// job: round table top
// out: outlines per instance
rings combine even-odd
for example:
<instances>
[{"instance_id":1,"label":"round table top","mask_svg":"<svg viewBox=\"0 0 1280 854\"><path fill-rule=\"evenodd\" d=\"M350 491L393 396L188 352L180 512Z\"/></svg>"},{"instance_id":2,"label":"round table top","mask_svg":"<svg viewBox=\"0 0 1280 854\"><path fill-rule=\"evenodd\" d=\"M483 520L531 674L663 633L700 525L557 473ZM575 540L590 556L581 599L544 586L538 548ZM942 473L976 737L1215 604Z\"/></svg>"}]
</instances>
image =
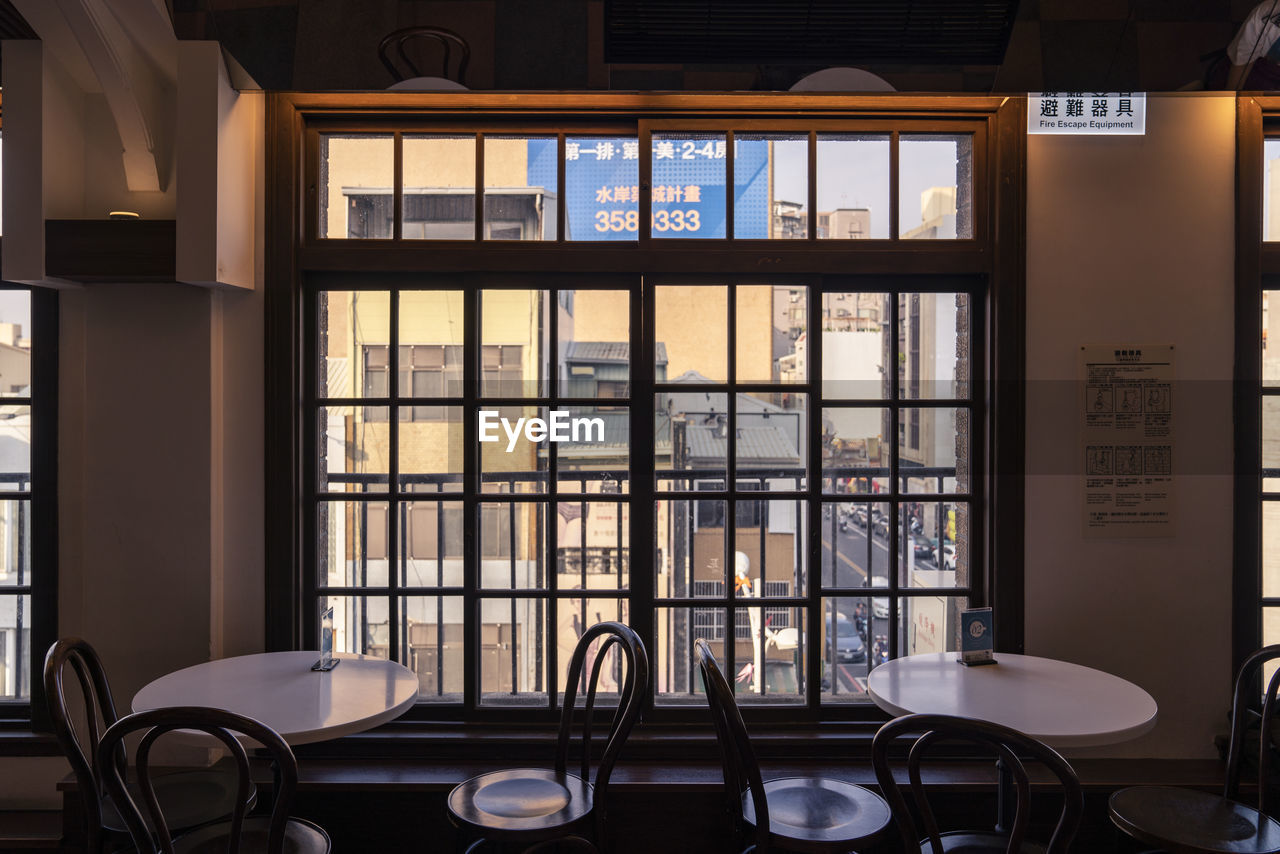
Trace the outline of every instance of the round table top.
<instances>
[{"instance_id":1,"label":"round table top","mask_svg":"<svg viewBox=\"0 0 1280 854\"><path fill-rule=\"evenodd\" d=\"M1158 705L1147 691L1121 678L1102 671L1054 659L997 652L995 665L966 666L957 662L955 652L916 655L892 660L871 670L867 691L879 707L893 714L934 713L976 718L1011 727L1054 747L1081 747L1112 744L1138 737L1155 726Z\"/></svg>"},{"instance_id":2,"label":"round table top","mask_svg":"<svg viewBox=\"0 0 1280 854\"><path fill-rule=\"evenodd\" d=\"M309 669L320 658L317 650L252 654L206 662L162 676L140 689L131 703L134 712L166 707L191 705L225 709L260 721L278 732L289 745L300 745L365 731L400 716L415 702L419 688L418 676L401 664L367 656L337 655L343 662L327 673Z\"/></svg>"}]
</instances>

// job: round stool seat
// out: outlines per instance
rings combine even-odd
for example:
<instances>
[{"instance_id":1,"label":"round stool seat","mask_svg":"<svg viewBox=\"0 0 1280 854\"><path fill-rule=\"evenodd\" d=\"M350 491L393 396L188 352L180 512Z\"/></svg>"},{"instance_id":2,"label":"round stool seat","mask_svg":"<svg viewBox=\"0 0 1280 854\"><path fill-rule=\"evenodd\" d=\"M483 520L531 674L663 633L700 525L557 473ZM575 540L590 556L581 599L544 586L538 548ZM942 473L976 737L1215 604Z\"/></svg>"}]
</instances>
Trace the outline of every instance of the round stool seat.
<instances>
[{"instance_id":1,"label":"round stool seat","mask_svg":"<svg viewBox=\"0 0 1280 854\"><path fill-rule=\"evenodd\" d=\"M884 800L866 788L837 780L822 778L789 777L765 781L764 787L769 816L769 831L794 850L819 852L836 851L844 852L883 833L891 821L891 811ZM756 822L755 808L749 790L742 794L743 815L747 823L754 827Z\"/></svg>"},{"instance_id":2,"label":"round stool seat","mask_svg":"<svg viewBox=\"0 0 1280 854\"><path fill-rule=\"evenodd\" d=\"M1007 835L993 832L974 832L959 831L939 834L944 854L1007 854L1009 839ZM1023 842L1019 854L1044 854L1047 846L1034 842ZM920 841L920 854L932 854L932 846L927 838Z\"/></svg>"},{"instance_id":3,"label":"round stool seat","mask_svg":"<svg viewBox=\"0 0 1280 854\"><path fill-rule=\"evenodd\" d=\"M1197 791L1172 787L1143 786L1127 788L1114 793L1109 800L1109 810L1112 821L1118 828L1139 841L1180 852L1197 852L1201 854L1273 854L1280 851L1280 824L1252 808L1219 796Z\"/></svg>"},{"instance_id":4,"label":"round stool seat","mask_svg":"<svg viewBox=\"0 0 1280 854\"><path fill-rule=\"evenodd\" d=\"M549 838L563 833L566 828L582 820L591 812L593 791L590 784L572 774L559 774L550 769L508 769L480 775L455 786L448 798L448 807L452 817L458 822L483 831L486 837L499 838L505 835L515 835L532 842L543 832Z\"/></svg>"}]
</instances>

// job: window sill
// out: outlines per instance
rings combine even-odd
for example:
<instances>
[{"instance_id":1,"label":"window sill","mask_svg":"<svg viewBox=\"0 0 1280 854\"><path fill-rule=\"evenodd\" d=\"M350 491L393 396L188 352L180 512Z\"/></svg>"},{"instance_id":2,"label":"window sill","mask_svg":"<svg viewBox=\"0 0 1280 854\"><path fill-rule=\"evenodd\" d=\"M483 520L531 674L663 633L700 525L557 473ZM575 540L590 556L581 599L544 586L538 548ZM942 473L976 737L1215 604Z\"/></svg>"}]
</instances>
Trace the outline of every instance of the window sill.
<instances>
[{"instance_id":1,"label":"window sill","mask_svg":"<svg viewBox=\"0 0 1280 854\"><path fill-rule=\"evenodd\" d=\"M0 757L23 757L62 756L62 752L57 740L52 734L35 732L27 721L0 721Z\"/></svg>"}]
</instances>

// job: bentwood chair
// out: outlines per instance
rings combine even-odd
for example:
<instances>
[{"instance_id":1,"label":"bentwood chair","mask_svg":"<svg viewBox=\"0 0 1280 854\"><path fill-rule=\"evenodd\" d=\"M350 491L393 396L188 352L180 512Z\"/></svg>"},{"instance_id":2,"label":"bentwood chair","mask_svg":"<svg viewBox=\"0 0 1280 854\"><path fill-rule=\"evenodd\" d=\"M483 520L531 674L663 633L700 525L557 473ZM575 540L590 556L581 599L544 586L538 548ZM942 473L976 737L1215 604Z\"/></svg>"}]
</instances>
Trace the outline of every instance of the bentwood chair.
<instances>
[{"instance_id":1,"label":"bentwood chair","mask_svg":"<svg viewBox=\"0 0 1280 854\"><path fill-rule=\"evenodd\" d=\"M54 732L75 776L85 815L87 851L96 854L103 851L110 836L128 833L128 828L115 803L103 790L103 768L97 758L101 733L119 720L110 687L100 658L92 646L81 638L69 637L55 642L46 653L43 672L46 700ZM236 806L238 795L233 774L226 768L214 767L156 775L153 785L173 830L184 830L223 818L231 814ZM79 728L67 696L64 675L69 665L79 684L84 706L84 726ZM251 784L243 796L243 803L251 809L256 800L256 788ZM126 755L121 750L113 761L123 770Z\"/></svg>"},{"instance_id":2,"label":"bentwood chair","mask_svg":"<svg viewBox=\"0 0 1280 854\"><path fill-rule=\"evenodd\" d=\"M1049 746L1016 730L991 722L947 715L918 714L899 717L883 725L874 737L872 753L877 782L889 800L905 851L926 854L1065 854L1077 832L1083 813L1083 792L1077 776L1065 759ZM1007 832L981 831L940 831L922 785L921 762L928 750L939 743L956 741L979 745L993 752L1016 783L1016 810L1012 826ZM1047 846L1026 839L1030 808L1030 781L1021 757L1029 757L1039 762L1057 777L1062 793L1063 806ZM918 734L908 753L906 765L911 792L924 828L921 835L889 763L889 749L898 738Z\"/></svg>"},{"instance_id":3,"label":"bentwood chair","mask_svg":"<svg viewBox=\"0 0 1280 854\"><path fill-rule=\"evenodd\" d=\"M774 848L823 854L843 854L875 842L884 835L892 818L887 803L870 790L839 780L820 778L782 778L764 781L734 696L706 640L696 639L696 653L721 752L727 805L734 829L749 841L743 853L766 854Z\"/></svg>"},{"instance_id":4,"label":"bentwood chair","mask_svg":"<svg viewBox=\"0 0 1280 854\"><path fill-rule=\"evenodd\" d=\"M570 662L559 728L554 770L526 768L494 772L473 777L454 788L447 799L452 823L475 840L466 851L479 852L489 845L526 851L562 847L591 851L608 849L605 827L609 781L620 750L641 713L649 682L649 659L641 639L632 629L618 622L603 622L591 627L580 637ZM612 648L618 649L625 671L608 734L593 784L590 777L592 723L601 672ZM568 772L569 752L577 696L588 653L596 640L600 639L586 684L586 696L582 719L580 774Z\"/></svg>"},{"instance_id":5,"label":"bentwood chair","mask_svg":"<svg viewBox=\"0 0 1280 854\"><path fill-rule=\"evenodd\" d=\"M331 841L325 831L309 821L288 817L298 782L297 762L291 749L279 734L262 723L229 711L199 707L169 707L137 713L121 719L104 732L97 750L98 763L104 770L106 791L118 805L139 854L329 854ZM173 838L163 807L159 802L150 769L149 754L157 740L164 734L178 729L205 732L222 743L232 756L237 771L235 807L229 820L203 826ZM251 740L269 753L274 764L276 787L270 816L247 817L247 794L251 786L248 754L237 733ZM121 767L114 760L124 749L124 739L132 733L144 732L135 753L139 793L148 813L145 819L136 797L127 790Z\"/></svg>"},{"instance_id":6,"label":"bentwood chair","mask_svg":"<svg viewBox=\"0 0 1280 854\"><path fill-rule=\"evenodd\" d=\"M1156 786L1129 787L1113 793L1108 803L1112 823L1134 839L1174 852L1209 852L1228 851L1243 854L1269 854L1280 851L1280 824L1266 814L1274 719L1277 712L1277 694L1280 687L1280 668L1275 671L1268 683L1262 704L1257 773L1258 794L1257 809L1240 802L1240 783L1246 731L1257 717L1250 709L1250 699L1257 696L1255 679L1262 665L1280 657L1280 645L1269 645L1250 656L1242 666L1235 684L1225 783L1222 796L1172 787Z\"/></svg>"}]
</instances>

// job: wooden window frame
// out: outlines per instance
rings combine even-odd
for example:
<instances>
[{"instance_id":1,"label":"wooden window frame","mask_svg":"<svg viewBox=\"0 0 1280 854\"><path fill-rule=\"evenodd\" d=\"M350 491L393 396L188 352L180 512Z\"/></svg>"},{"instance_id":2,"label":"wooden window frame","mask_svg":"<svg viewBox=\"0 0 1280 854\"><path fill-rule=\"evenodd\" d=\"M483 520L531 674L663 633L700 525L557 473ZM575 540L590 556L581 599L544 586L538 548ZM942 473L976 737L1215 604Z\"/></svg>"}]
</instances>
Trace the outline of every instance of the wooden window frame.
<instances>
[{"instance_id":1,"label":"wooden window frame","mask_svg":"<svg viewBox=\"0 0 1280 854\"><path fill-rule=\"evenodd\" d=\"M970 439L985 465L971 473L971 494L983 503L980 529L970 531L982 563L972 569L978 601L997 607L997 648L1019 653L1023 646L1023 469L1025 314L1025 98L1012 97L924 96L560 94L448 93L270 93L267 108L266 440L267 450L267 643L270 650L310 647L303 604L305 477L305 353L315 336L304 310L303 278L365 275L393 281L428 268L436 275L482 276L486 282L523 281L522 271L555 269L566 275L612 276L717 273L740 281L809 276L854 290L874 277L920 278L942 274L981 280L985 303L973 306L974 352L983 354L981 380L975 377L973 404L985 413L982 432ZM817 215L811 175L807 240L661 240L642 227L636 241L623 245L565 241L563 203L555 241L481 241L483 217L477 216L475 240L399 241L401 164L395 162L396 223L392 239L322 239L317 236L318 139L321 131L477 133L477 187L483 187L483 134L558 135L637 133L642 181L650 170L647 134L671 129L813 133L831 132L973 133L973 237L964 240L898 241L896 159L891 163L889 240L815 240ZM818 719L872 719L880 715L873 707L819 705ZM794 718L793 708L756 710L765 721ZM517 708L491 710L496 718L525 718ZM648 191L640 198L640 223L649 222ZM426 706L429 717L454 717L446 710ZM559 187L564 190L564 164L559 162ZM732 235L731 205L725 234Z\"/></svg>"}]
</instances>

